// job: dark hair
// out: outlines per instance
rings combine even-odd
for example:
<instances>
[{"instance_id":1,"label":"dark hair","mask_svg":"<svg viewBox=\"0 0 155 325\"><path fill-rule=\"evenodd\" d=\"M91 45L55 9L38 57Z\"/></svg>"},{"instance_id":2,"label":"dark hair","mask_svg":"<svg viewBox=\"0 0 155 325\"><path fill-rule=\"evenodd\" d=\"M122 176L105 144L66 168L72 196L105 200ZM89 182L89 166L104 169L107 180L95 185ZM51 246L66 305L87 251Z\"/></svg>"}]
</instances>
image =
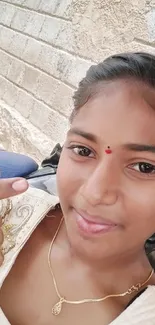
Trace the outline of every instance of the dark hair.
<instances>
[{"instance_id":1,"label":"dark hair","mask_svg":"<svg viewBox=\"0 0 155 325\"><path fill-rule=\"evenodd\" d=\"M148 85L148 86L155 87L155 55L147 53L139 52L124 53L113 55L109 57L102 62L96 65L92 65L87 72L85 77L80 81L78 88L75 92L73 97L74 103L74 108L70 118L71 122L72 121L77 112L92 96L96 90L96 86L100 83L106 81L121 79L125 78L130 79L138 80Z\"/></svg>"}]
</instances>

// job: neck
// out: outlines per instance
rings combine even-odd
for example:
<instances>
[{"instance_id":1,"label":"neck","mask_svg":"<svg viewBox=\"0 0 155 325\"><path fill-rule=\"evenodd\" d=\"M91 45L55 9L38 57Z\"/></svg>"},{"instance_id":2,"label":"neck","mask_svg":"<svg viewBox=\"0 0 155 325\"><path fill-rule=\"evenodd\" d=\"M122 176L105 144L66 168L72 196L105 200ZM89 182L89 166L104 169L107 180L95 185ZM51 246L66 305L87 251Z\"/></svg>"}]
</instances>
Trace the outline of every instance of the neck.
<instances>
[{"instance_id":1,"label":"neck","mask_svg":"<svg viewBox=\"0 0 155 325\"><path fill-rule=\"evenodd\" d=\"M81 259L75 255L71 255L71 257L77 265L86 270L92 280L98 288L101 288L109 294L112 292L125 292L129 288L136 284L145 282L151 273L151 266L145 254L145 252L141 252L141 253L130 256L126 256L125 258L113 259L106 259L101 262L97 263L92 262L88 263ZM150 284L150 280L146 285Z\"/></svg>"},{"instance_id":2,"label":"neck","mask_svg":"<svg viewBox=\"0 0 155 325\"><path fill-rule=\"evenodd\" d=\"M151 266L144 250L142 250L135 252L131 252L127 254L120 256L112 256L100 259L100 260L86 258L86 256L79 254L70 246L69 249L69 255L71 260L82 268L88 271L91 275L97 279L102 282L109 283L116 283L116 278L120 283L122 280L129 279L129 286L136 283L145 281L151 271ZM104 275L104 281L103 278L103 273Z\"/></svg>"},{"instance_id":3,"label":"neck","mask_svg":"<svg viewBox=\"0 0 155 325\"><path fill-rule=\"evenodd\" d=\"M71 247L69 247L69 254L71 259L80 264L84 266L86 266L90 269L95 272L107 273L111 273L120 272L120 270L127 270L135 268L140 269L149 270L147 271L151 270L151 266L144 250L136 252L129 253L124 255L104 257L103 258L98 260L94 258L91 259L86 257L85 255L80 254Z\"/></svg>"}]
</instances>

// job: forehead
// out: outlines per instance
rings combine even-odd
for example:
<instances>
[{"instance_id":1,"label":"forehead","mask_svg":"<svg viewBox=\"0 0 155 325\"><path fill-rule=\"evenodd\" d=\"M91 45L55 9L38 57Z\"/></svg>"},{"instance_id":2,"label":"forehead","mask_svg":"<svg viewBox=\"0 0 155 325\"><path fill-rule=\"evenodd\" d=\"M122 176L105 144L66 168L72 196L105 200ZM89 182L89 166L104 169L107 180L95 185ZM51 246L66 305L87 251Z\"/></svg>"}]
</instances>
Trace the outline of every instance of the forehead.
<instances>
[{"instance_id":1,"label":"forehead","mask_svg":"<svg viewBox=\"0 0 155 325\"><path fill-rule=\"evenodd\" d=\"M91 98L79 111L73 121L72 125L80 128L87 132L95 134L99 139L107 141L111 143L116 142L129 142L150 142L155 143L155 89L154 91L141 83L133 82L125 80L120 80L122 81L109 82L103 85L100 85L99 88Z\"/></svg>"}]
</instances>

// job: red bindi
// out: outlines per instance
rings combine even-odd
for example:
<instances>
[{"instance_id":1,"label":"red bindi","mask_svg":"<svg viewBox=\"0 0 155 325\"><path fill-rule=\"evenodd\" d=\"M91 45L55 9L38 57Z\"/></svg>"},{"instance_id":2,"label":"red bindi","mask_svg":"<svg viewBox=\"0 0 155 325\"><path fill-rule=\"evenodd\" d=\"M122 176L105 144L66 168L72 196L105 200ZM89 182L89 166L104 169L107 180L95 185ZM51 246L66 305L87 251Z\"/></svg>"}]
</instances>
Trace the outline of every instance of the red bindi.
<instances>
[{"instance_id":1,"label":"red bindi","mask_svg":"<svg viewBox=\"0 0 155 325\"><path fill-rule=\"evenodd\" d=\"M112 149L111 151L110 146L108 146L106 150L105 148L105 153L110 154L112 153Z\"/></svg>"}]
</instances>

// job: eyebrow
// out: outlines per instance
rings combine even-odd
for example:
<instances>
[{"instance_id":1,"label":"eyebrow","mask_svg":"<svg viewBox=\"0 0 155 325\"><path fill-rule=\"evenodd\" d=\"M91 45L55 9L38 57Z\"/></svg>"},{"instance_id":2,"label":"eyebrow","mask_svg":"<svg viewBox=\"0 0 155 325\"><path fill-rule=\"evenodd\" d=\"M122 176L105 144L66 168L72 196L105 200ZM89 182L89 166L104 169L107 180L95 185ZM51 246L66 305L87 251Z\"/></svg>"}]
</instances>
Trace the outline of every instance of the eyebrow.
<instances>
[{"instance_id":1,"label":"eyebrow","mask_svg":"<svg viewBox=\"0 0 155 325\"><path fill-rule=\"evenodd\" d=\"M148 152L155 153L155 145L150 145L131 143L127 143L129 144L124 144L123 147L125 149L127 149L131 151L142 152ZM75 127L71 129L68 132L69 135L78 135L86 139L95 143L97 143L97 137L94 135L88 132L86 132L78 128Z\"/></svg>"},{"instance_id":2,"label":"eyebrow","mask_svg":"<svg viewBox=\"0 0 155 325\"><path fill-rule=\"evenodd\" d=\"M143 152L148 152L155 153L155 145L150 145L140 144L131 143L123 145L124 148L132 151Z\"/></svg>"},{"instance_id":3,"label":"eyebrow","mask_svg":"<svg viewBox=\"0 0 155 325\"><path fill-rule=\"evenodd\" d=\"M68 135L73 135L71 134L75 135L78 135L86 139L95 143L97 143L97 137L94 135L90 133L84 131L77 128L73 128L68 131Z\"/></svg>"}]
</instances>

